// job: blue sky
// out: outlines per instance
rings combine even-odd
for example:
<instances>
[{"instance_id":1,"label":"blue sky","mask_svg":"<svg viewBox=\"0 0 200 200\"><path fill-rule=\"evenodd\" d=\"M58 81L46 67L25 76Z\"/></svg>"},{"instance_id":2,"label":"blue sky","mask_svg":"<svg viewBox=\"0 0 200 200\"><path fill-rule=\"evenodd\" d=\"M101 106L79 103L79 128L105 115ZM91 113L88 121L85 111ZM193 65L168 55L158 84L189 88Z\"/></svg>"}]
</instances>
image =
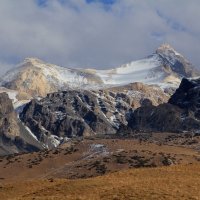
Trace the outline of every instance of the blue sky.
<instances>
[{"instance_id":1,"label":"blue sky","mask_svg":"<svg viewBox=\"0 0 200 200\"><path fill-rule=\"evenodd\" d=\"M95 2L93 3L98 2L105 4L113 4L117 1L115 0L86 0L86 2L91 3Z\"/></svg>"},{"instance_id":2,"label":"blue sky","mask_svg":"<svg viewBox=\"0 0 200 200\"><path fill-rule=\"evenodd\" d=\"M87 4L88 3L101 3L107 5L111 5L115 3L116 3L117 0L85 0ZM46 5L49 0L36 0L36 1L38 5L44 7L42 6L46 6ZM61 4L62 3L67 2L67 0L59 0Z\"/></svg>"},{"instance_id":3,"label":"blue sky","mask_svg":"<svg viewBox=\"0 0 200 200\"><path fill-rule=\"evenodd\" d=\"M200 47L200 1L198 0L132 0L22 0L18 1L8 0L0 0L0 41L1 45L0 52L0 74L13 67L27 57L37 57L45 61L67 67L92 67L102 69L113 67L147 56L155 51L158 46L163 43L169 43L178 51L187 57L195 66L200 67L200 61L199 57Z\"/></svg>"},{"instance_id":4,"label":"blue sky","mask_svg":"<svg viewBox=\"0 0 200 200\"><path fill-rule=\"evenodd\" d=\"M39 6L43 6L46 5L47 1L48 0L36 0L36 1Z\"/></svg>"}]
</instances>

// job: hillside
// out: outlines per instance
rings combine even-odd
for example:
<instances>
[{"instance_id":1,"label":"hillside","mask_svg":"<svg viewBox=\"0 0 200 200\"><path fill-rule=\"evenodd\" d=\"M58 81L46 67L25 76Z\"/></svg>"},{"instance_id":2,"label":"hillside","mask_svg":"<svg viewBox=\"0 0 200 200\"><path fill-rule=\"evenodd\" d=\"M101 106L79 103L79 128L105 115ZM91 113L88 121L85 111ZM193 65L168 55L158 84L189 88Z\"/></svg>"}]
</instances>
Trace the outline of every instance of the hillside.
<instances>
[{"instance_id":1,"label":"hillside","mask_svg":"<svg viewBox=\"0 0 200 200\"><path fill-rule=\"evenodd\" d=\"M82 200L119 200L136 199L134 200L145 199L151 200L160 199L162 200L167 199L172 199L176 200L180 199L185 200L191 199L198 200L200 197L199 187L200 183L200 164L196 165L191 165L175 166L155 168L137 169L132 169L111 174L105 176L79 180L53 179L39 179L28 181L13 182L8 184L1 184L0 196L2 200L10 199L8 200L21 199L26 200L35 199L46 200L48 199L73 200L77 199Z\"/></svg>"},{"instance_id":2,"label":"hillside","mask_svg":"<svg viewBox=\"0 0 200 200\"><path fill-rule=\"evenodd\" d=\"M77 139L70 140L56 148L49 150L43 150L38 152L26 153L4 156L0 157L0 182L4 183L17 180L19 181L46 178L68 178L72 179L93 177L131 168L142 168L153 167L199 163L200 159L199 152L199 148L200 136L195 136L191 134L165 133L150 134L140 133L131 138L109 137L102 138L100 137L90 137L83 140L75 140Z\"/></svg>"}]
</instances>

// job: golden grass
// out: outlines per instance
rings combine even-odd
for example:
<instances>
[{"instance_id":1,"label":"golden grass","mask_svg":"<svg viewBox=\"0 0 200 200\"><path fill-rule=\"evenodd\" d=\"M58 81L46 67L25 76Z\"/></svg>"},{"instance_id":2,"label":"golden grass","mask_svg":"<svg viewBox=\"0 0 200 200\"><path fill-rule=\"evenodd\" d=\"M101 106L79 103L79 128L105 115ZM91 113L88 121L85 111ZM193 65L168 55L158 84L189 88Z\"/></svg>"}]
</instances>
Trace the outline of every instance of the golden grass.
<instances>
[{"instance_id":1,"label":"golden grass","mask_svg":"<svg viewBox=\"0 0 200 200\"><path fill-rule=\"evenodd\" d=\"M161 200L168 199L179 199L184 200L193 199L200 200L200 165L196 165L177 166L142 169L133 169L110 174L105 176L88 179L71 180L57 179L52 182L48 180L36 180L12 183L6 184L2 184L0 188L0 199L2 200L6 199L19 200L19 199L28 200L32 199L39 200L87 200L131 200L140 199L153 200L157 199Z\"/></svg>"}]
</instances>

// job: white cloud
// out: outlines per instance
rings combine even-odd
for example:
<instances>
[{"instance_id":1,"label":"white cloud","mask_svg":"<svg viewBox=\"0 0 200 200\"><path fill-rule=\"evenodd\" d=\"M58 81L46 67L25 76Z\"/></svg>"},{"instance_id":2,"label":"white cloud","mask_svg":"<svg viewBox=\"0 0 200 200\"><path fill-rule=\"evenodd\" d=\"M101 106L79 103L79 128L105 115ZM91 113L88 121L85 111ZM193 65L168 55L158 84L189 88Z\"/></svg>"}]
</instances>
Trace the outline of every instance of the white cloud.
<instances>
[{"instance_id":1,"label":"white cloud","mask_svg":"<svg viewBox=\"0 0 200 200\"><path fill-rule=\"evenodd\" d=\"M56 0L49 0L46 6L40 7L37 5L35 0L21 0L17 1L7 0L0 0L0 74L6 70L5 63L15 64L26 57L38 57L46 61L65 66L89 67L104 68L111 66L116 66L145 56L151 53L163 42L168 42L192 61L195 65L200 67L199 53L200 51L200 11L200 0L151 0L147 1L143 0L117 0L115 4L106 8L100 3L94 3L88 4L83 0L66 0L61 4Z\"/></svg>"}]
</instances>

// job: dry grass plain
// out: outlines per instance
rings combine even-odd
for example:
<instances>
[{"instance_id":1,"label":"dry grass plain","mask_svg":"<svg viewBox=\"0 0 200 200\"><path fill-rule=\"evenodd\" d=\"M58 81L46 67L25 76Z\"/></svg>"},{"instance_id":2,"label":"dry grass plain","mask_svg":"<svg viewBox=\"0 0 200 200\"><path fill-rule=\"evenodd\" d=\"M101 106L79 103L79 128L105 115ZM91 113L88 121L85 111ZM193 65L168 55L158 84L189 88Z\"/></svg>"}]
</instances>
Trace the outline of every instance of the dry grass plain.
<instances>
[{"instance_id":1,"label":"dry grass plain","mask_svg":"<svg viewBox=\"0 0 200 200\"><path fill-rule=\"evenodd\" d=\"M2 200L6 199L13 200L58 200L111 200L132 200L139 199L144 200L167 199L196 200L200 199L200 164L190 164L186 165L180 165L164 167L152 168L131 169L113 173L107 175L86 179L66 180L68 179L50 179L48 180L40 179L1 184L0 189L0 199Z\"/></svg>"}]
</instances>

